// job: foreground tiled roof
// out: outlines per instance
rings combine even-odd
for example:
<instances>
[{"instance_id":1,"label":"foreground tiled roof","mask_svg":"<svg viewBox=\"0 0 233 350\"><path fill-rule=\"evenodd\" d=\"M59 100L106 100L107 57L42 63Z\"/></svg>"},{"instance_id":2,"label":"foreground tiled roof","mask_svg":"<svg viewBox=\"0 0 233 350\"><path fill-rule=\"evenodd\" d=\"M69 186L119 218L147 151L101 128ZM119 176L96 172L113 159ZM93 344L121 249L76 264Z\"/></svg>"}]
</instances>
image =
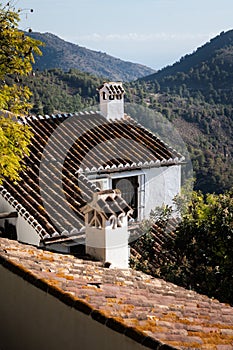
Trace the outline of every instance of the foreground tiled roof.
<instances>
[{"instance_id":1,"label":"foreground tiled roof","mask_svg":"<svg viewBox=\"0 0 233 350\"><path fill-rule=\"evenodd\" d=\"M80 259L70 255L63 255L41 250L34 247L5 239L0 237L0 261L5 267L46 292L52 295L79 312L83 312L93 319L112 329L129 337L149 348L162 350L181 349L197 349L228 350L233 349L233 308L204 296L177 286L130 269L125 270L104 268L101 263Z\"/></svg>"},{"instance_id":2,"label":"foreground tiled roof","mask_svg":"<svg viewBox=\"0 0 233 350\"><path fill-rule=\"evenodd\" d=\"M118 171L146 167L170 165L183 161L181 155L165 144L154 135L128 117L114 122L109 122L98 113L90 112L91 113L67 114L38 117L33 116L25 118L22 122L26 122L32 129L34 135L30 148L30 157L26 157L26 168L21 174L21 180L17 183L5 180L4 187L0 187L0 193L12 204L16 211L23 215L37 231L43 242L49 243L61 238L65 239L78 237L83 227L84 220L80 208L92 199L92 194L98 189L86 177L86 172Z\"/></svg>"}]
</instances>

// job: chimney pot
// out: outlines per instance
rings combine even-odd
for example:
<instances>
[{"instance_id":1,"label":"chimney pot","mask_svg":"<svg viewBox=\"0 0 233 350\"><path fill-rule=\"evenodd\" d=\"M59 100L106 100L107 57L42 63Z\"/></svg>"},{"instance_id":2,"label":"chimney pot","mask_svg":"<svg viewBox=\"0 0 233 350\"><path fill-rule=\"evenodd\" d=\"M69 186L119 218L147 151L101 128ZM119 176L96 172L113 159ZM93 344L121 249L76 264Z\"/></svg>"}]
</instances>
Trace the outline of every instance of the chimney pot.
<instances>
[{"instance_id":1,"label":"chimney pot","mask_svg":"<svg viewBox=\"0 0 233 350\"><path fill-rule=\"evenodd\" d=\"M118 120L123 118L124 116L124 94L125 92L121 82L104 82L102 86L98 89L100 98L100 111L103 116L108 120Z\"/></svg>"}]
</instances>

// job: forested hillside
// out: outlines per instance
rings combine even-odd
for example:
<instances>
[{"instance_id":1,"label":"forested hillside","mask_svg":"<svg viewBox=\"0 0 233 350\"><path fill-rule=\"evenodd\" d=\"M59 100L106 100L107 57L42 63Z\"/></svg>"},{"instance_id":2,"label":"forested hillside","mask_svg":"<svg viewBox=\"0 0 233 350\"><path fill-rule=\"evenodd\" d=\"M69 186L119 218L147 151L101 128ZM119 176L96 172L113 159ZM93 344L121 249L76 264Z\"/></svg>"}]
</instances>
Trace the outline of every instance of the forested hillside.
<instances>
[{"instance_id":1,"label":"forested hillside","mask_svg":"<svg viewBox=\"0 0 233 350\"><path fill-rule=\"evenodd\" d=\"M60 68L66 71L74 68L84 72L90 73L100 77L104 77L111 80L130 81L153 73L154 70L143 65L125 61L111 56L105 53L94 51L66 41L50 33L25 33L31 37L44 42L45 46L41 48L43 55L36 58L36 62L34 68L42 71L47 69Z\"/></svg>"},{"instance_id":2,"label":"forested hillside","mask_svg":"<svg viewBox=\"0 0 233 350\"><path fill-rule=\"evenodd\" d=\"M50 70L46 70L42 72L34 72L28 76L21 79L20 84L27 86L29 86L33 94L31 98L32 107L29 113L45 115L46 114L51 114L61 112L73 113L82 109L87 106L97 104L98 96L96 89L102 84L103 80L99 78L83 72L71 68L69 71L65 72L60 69L52 69ZM9 82L15 81L13 76L8 78Z\"/></svg>"},{"instance_id":3,"label":"forested hillside","mask_svg":"<svg viewBox=\"0 0 233 350\"><path fill-rule=\"evenodd\" d=\"M219 193L232 187L233 181L233 141L232 137L233 125L233 109L231 105L213 104L197 99L190 97L180 97L179 95L164 93L155 93L147 86L140 83L129 87L128 97L130 101L133 101L151 108L167 117L179 132L186 144L191 157L196 180L195 185L195 189L199 189L205 192L214 192Z\"/></svg>"}]
</instances>

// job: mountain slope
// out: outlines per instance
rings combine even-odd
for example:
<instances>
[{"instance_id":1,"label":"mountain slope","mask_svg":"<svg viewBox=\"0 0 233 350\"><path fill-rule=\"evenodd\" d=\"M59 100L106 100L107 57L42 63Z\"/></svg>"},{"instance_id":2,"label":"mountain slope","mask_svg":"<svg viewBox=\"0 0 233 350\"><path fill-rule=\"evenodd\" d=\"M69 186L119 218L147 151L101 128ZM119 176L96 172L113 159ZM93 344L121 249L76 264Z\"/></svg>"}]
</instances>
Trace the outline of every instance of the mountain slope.
<instances>
[{"instance_id":1,"label":"mountain slope","mask_svg":"<svg viewBox=\"0 0 233 350\"><path fill-rule=\"evenodd\" d=\"M194 97L204 97L205 101L217 103L232 104L233 96L233 30L222 33L214 38L191 54L183 57L177 62L171 66L166 67L156 73L141 79L141 81L155 83L157 86L157 90L181 94L185 97L191 96Z\"/></svg>"},{"instance_id":2,"label":"mountain slope","mask_svg":"<svg viewBox=\"0 0 233 350\"><path fill-rule=\"evenodd\" d=\"M200 189L204 192L221 192L231 188L233 184L233 69L233 30L222 33L198 49L193 54L184 56L180 61L153 74L130 84L129 89L130 93L129 99L148 106L166 116L177 128L188 147L193 164L196 180L196 189Z\"/></svg>"},{"instance_id":3,"label":"mountain slope","mask_svg":"<svg viewBox=\"0 0 233 350\"><path fill-rule=\"evenodd\" d=\"M84 72L79 71L75 69L70 69L67 73L58 68L55 69L48 70L41 72L39 71L31 75L23 77L20 84L24 86L28 86L33 93L30 100L32 107L30 111L31 113L45 115L43 114L66 113L73 113L81 110L91 105L96 105L98 96L97 89L103 82L101 78L96 77ZM7 84L13 84L15 80L11 77L8 77Z\"/></svg>"},{"instance_id":4,"label":"mountain slope","mask_svg":"<svg viewBox=\"0 0 233 350\"><path fill-rule=\"evenodd\" d=\"M41 70L56 68L60 68L66 71L73 68L112 80L131 81L136 79L153 73L154 70L143 65L124 61L101 52L94 51L65 41L50 33L38 33L25 33L28 35L45 43L45 47L41 48L43 55L36 58L36 62L34 68Z\"/></svg>"}]
</instances>

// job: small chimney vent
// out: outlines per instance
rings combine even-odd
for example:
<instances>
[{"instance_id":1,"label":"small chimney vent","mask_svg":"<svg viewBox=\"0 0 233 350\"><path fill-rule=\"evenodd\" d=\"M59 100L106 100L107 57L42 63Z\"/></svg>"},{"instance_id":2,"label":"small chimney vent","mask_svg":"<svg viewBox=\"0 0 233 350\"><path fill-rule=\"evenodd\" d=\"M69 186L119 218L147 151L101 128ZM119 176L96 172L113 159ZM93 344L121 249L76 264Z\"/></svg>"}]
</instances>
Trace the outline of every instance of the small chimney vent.
<instances>
[{"instance_id":1,"label":"small chimney vent","mask_svg":"<svg viewBox=\"0 0 233 350\"><path fill-rule=\"evenodd\" d=\"M100 111L103 116L108 120L118 120L124 117L124 96L125 92L121 82L106 82L97 90L99 90L100 100Z\"/></svg>"}]
</instances>

